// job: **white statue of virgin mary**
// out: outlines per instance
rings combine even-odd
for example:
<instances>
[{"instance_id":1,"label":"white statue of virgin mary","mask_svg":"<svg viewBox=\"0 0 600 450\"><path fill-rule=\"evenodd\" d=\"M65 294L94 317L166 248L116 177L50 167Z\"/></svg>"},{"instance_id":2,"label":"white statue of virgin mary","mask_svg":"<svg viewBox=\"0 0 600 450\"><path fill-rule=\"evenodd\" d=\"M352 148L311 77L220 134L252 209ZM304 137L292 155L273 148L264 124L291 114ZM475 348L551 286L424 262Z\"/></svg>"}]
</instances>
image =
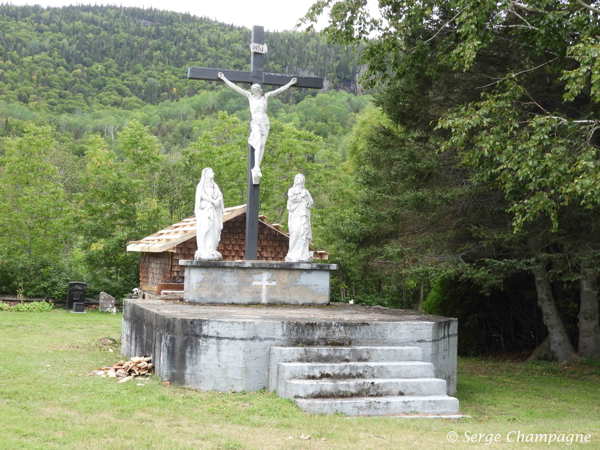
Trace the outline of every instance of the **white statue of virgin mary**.
<instances>
[{"instance_id":1,"label":"white statue of virgin mary","mask_svg":"<svg viewBox=\"0 0 600 450\"><path fill-rule=\"evenodd\" d=\"M195 260L221 260L222 256L217 250L220 240L220 236L223 225L223 215L224 207L223 196L218 186L214 181L214 174L211 168L205 168L202 172L201 178L196 191L195 211L197 228L196 236L198 249L195 254Z\"/></svg>"},{"instance_id":2,"label":"white statue of virgin mary","mask_svg":"<svg viewBox=\"0 0 600 450\"><path fill-rule=\"evenodd\" d=\"M289 189L287 206L288 212L288 227L290 235L289 242L289 251L284 260L290 262L311 262L312 260L309 249L312 239L312 234L311 213L310 209L313 205L313 200L309 192L304 187L305 176L301 174L296 174L293 187Z\"/></svg>"}]
</instances>

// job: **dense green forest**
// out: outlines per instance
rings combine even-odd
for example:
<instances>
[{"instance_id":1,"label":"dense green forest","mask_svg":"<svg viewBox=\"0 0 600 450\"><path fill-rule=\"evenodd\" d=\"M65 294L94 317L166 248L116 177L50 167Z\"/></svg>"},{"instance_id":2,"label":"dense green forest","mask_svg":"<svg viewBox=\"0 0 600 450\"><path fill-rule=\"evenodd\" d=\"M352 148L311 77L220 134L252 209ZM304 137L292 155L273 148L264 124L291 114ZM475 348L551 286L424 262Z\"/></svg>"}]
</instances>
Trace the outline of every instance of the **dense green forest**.
<instances>
[{"instance_id":1,"label":"dense green forest","mask_svg":"<svg viewBox=\"0 0 600 450\"><path fill-rule=\"evenodd\" d=\"M286 224L285 194L297 172L303 172L314 200L313 231L316 246L327 249L338 267L331 299L394 307L420 306L425 311L459 318L459 351L467 354L503 351L530 351L544 342L562 363L584 356L600 357L600 332L597 285L600 268L600 153L599 3L576 0L504 0L390 1L380 8L382 20L370 18L367 6L353 0L318 0L304 19L309 26L335 2L323 35L306 32L267 33L268 52L266 71L324 75L328 89L316 93L293 88L268 103L272 126L263 164L260 211L273 221ZM0 16L0 292L63 297L68 279L86 280L92 293L102 290L121 296L137 285L139 255L125 253L125 245L193 213L194 188L203 167L212 166L228 207L246 202L247 100L221 85L186 80L187 65L248 69L249 30L183 14L131 8L78 6L53 9L1 5ZM357 93L358 81L372 95Z\"/></svg>"},{"instance_id":2,"label":"dense green forest","mask_svg":"<svg viewBox=\"0 0 600 450\"><path fill-rule=\"evenodd\" d=\"M147 9L86 6L55 8L0 6L0 288L1 293L62 298L67 279L87 280L92 295L102 290L123 296L139 283L139 254L124 252L128 241L139 239L193 214L194 191L203 167L212 166L228 207L246 203L248 100L221 84L187 80L187 65L248 69L250 30L184 14ZM266 71L322 75L329 89L317 92L294 88L269 102L271 132L263 164L266 174L261 185L261 213L285 225L285 195L296 172L303 172L316 202L316 228L327 227L325 217L335 204L335 184L340 182L337 169L348 159L348 136L360 113L369 105L371 98L346 92L355 88L358 57L357 48L330 44L316 33L266 33L269 52L266 61ZM324 238L315 243L326 248Z\"/></svg>"},{"instance_id":3,"label":"dense green forest","mask_svg":"<svg viewBox=\"0 0 600 450\"><path fill-rule=\"evenodd\" d=\"M366 4L350 0L322 0L315 3L304 20L310 24L329 7L329 26L323 31L333 43L353 45L368 41L363 53L368 85L376 90L375 104L381 108L360 116L349 152L355 171L354 207L346 208L337 223L345 224L334 237L337 256L344 259L349 288L377 300L401 298L404 284L417 276L432 285L424 310L459 318L459 349L464 352L527 350L539 345L548 332L547 347L561 363L579 359L579 355L600 357L600 330L597 282L600 271L600 152L600 59L600 2L587 0L427 0L420 2L394 0L380 4L380 18L373 18Z\"/></svg>"},{"instance_id":4,"label":"dense green forest","mask_svg":"<svg viewBox=\"0 0 600 450\"><path fill-rule=\"evenodd\" d=\"M187 81L187 66L198 66L249 71L249 47L251 36L250 29L226 25L204 18L152 9L87 6L71 6L58 9L27 6L0 5L0 100L25 103L33 111L42 111L54 114L71 113L114 107L131 110L150 104L190 97L202 91L215 88L213 83ZM330 87L354 89L358 65L356 48L326 44L325 39L314 33L266 32L269 51L264 71L279 73L310 74L325 77ZM288 94L288 100L299 102L307 93L296 89Z\"/></svg>"}]
</instances>

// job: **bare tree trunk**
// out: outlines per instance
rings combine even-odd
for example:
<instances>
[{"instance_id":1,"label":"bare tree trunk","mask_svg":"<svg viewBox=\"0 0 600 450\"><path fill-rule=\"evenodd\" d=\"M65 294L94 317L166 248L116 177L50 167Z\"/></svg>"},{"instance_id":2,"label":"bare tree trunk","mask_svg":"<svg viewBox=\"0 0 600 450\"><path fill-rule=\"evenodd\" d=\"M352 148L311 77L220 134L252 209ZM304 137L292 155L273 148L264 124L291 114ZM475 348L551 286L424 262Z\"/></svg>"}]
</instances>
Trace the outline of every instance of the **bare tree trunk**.
<instances>
[{"instance_id":1,"label":"bare tree trunk","mask_svg":"<svg viewBox=\"0 0 600 450\"><path fill-rule=\"evenodd\" d=\"M424 282L422 278L420 281L420 288L419 307L419 311L422 311L422 309L424 301Z\"/></svg>"},{"instance_id":2,"label":"bare tree trunk","mask_svg":"<svg viewBox=\"0 0 600 450\"><path fill-rule=\"evenodd\" d=\"M600 327L598 311L598 300L597 273L594 271L589 271L582 262L581 272L580 289L580 310L578 315L579 323L579 345L578 349L580 354L587 357L592 357L600 359Z\"/></svg>"},{"instance_id":3,"label":"bare tree trunk","mask_svg":"<svg viewBox=\"0 0 600 450\"><path fill-rule=\"evenodd\" d=\"M564 363L576 361L579 359L568 337L566 330L556 307L553 296L546 268L543 262L539 261L539 264L532 269L535 279L536 288L538 299L538 304L543 314L543 321L548 329L550 341L550 346L559 363ZM535 241L530 240L529 244L529 248L537 255L539 247Z\"/></svg>"}]
</instances>

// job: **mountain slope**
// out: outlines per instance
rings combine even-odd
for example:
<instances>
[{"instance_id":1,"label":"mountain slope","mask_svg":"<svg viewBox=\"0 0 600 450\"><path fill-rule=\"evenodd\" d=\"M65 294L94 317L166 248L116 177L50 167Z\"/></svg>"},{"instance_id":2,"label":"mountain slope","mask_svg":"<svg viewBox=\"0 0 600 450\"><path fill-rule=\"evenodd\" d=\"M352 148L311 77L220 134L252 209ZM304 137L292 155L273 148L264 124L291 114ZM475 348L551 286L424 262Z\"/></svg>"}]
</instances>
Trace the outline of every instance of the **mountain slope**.
<instances>
[{"instance_id":1,"label":"mountain slope","mask_svg":"<svg viewBox=\"0 0 600 450\"><path fill-rule=\"evenodd\" d=\"M152 9L128 8L109 6L71 6L60 8L0 5L0 101L26 103L30 109L60 114L93 108L114 107L131 110L142 106L194 95L201 90L216 89L211 83L187 81L187 67L193 65L241 70L249 70L251 30L200 17ZM286 73L309 73L328 78L331 87L352 86L358 69L357 55L350 49L326 44L322 37L313 33L281 32L266 32L269 49L264 71ZM305 92L296 90L287 94L287 98L297 102L305 96Z\"/></svg>"}]
</instances>

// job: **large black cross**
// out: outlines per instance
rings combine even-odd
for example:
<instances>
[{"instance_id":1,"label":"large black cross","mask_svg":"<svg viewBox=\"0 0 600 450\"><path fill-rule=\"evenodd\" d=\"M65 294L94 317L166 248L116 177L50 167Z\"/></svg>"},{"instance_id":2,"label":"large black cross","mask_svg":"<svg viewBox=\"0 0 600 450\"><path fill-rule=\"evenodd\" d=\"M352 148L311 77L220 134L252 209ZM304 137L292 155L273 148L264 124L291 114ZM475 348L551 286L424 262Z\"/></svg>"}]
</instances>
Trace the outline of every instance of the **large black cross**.
<instances>
[{"instance_id":1,"label":"large black cross","mask_svg":"<svg viewBox=\"0 0 600 450\"><path fill-rule=\"evenodd\" d=\"M188 67L188 79L192 79L223 82L216 76L221 71L231 82L265 85L282 86L290 82L294 76L268 73L263 73L265 49L264 44L264 26L253 26L252 35L251 72L197 67ZM258 219L260 204L260 194L259 185L253 184L251 169L254 167L254 152L252 146L248 144L248 210L246 216L245 245L245 260L257 260L258 230ZM294 87L318 89L323 88L323 79L318 77L296 77L297 81Z\"/></svg>"}]
</instances>

